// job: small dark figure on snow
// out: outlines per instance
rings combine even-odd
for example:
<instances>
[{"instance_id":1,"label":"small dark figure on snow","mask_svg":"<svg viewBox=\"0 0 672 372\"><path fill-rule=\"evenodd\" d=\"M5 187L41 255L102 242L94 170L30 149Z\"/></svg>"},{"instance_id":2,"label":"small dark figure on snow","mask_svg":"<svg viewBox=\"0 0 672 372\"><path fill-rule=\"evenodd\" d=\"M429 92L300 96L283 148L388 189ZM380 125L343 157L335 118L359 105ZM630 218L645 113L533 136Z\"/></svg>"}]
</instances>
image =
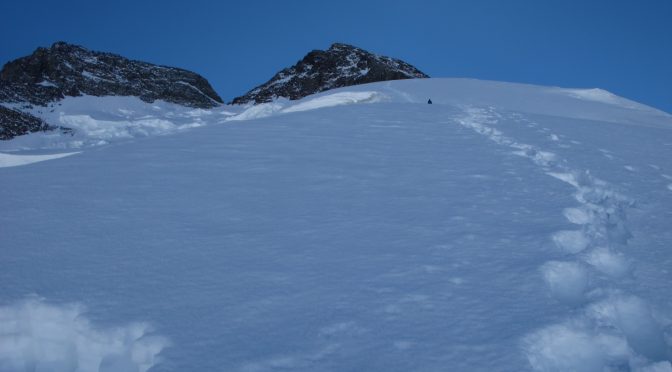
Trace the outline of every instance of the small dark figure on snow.
<instances>
[{"instance_id":1,"label":"small dark figure on snow","mask_svg":"<svg viewBox=\"0 0 672 372\"><path fill-rule=\"evenodd\" d=\"M430 98L427 103L430 104L432 104L432 100Z\"/></svg>"}]
</instances>

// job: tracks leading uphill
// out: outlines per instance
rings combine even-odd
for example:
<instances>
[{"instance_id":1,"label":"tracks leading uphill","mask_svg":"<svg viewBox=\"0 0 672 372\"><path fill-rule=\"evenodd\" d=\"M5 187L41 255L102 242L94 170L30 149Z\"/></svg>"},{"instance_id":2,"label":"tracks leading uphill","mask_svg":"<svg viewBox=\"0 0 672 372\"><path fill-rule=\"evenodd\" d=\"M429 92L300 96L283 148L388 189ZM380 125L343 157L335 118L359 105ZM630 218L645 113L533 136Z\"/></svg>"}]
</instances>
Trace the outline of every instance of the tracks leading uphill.
<instances>
[{"instance_id":1,"label":"tracks leading uphill","mask_svg":"<svg viewBox=\"0 0 672 372\"><path fill-rule=\"evenodd\" d=\"M455 120L458 124L471 129L501 146L509 147L512 153L529 159L548 175L571 186L576 205L568 206L561 212L568 221L576 225L577 229L556 231L549 238L559 250L561 259L550 259L540 267L541 278L545 281L549 294L568 310L566 320L537 330L524 337L521 343L524 352L533 369L542 371L671 370L669 346L666 342L664 333L665 321L657 317L657 310L645 299L622 288L620 282L633 279L631 273L634 262L624 252L632 235L628 228L627 213L636 201L616 191L614 186L593 176L590 171L577 168L555 154L537 146L520 142L495 128L505 116L493 108L463 107L464 114Z\"/></svg>"}]
</instances>

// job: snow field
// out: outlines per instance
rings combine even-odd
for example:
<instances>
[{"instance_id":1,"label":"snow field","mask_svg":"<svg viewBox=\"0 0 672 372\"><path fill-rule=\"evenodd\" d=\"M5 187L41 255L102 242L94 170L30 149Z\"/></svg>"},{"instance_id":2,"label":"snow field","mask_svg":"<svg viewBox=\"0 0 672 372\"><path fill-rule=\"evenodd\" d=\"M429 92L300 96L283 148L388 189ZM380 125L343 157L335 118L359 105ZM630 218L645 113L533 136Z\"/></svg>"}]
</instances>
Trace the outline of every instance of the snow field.
<instances>
[{"instance_id":1,"label":"snow field","mask_svg":"<svg viewBox=\"0 0 672 372\"><path fill-rule=\"evenodd\" d=\"M73 137L55 133L26 136L1 145L16 165L23 149L85 148L80 155L35 165L3 169L2 197L0 275L5 331L0 336L0 369L76 371L78 366L120 371L229 370L234 371L443 370L628 371L671 371L672 326L669 278L670 171L666 162L669 115L599 91L579 91L457 79L428 79L374 84L326 92L297 102L280 100L264 105L196 110L156 103L151 105L128 98L64 102L49 114L80 126ZM92 312L61 304L84 303ZM21 299L32 292L50 300ZM151 321L157 333L144 323L133 323L135 319Z\"/></svg>"}]
</instances>

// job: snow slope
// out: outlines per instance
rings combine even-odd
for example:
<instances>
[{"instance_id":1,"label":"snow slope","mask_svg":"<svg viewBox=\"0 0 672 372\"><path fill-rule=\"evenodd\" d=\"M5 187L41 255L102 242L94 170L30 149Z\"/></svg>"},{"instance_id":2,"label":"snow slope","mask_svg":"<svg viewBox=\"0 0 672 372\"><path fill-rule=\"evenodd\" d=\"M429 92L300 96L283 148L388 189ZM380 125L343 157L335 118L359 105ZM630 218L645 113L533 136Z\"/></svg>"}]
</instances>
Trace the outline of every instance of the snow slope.
<instances>
[{"instance_id":1,"label":"snow slope","mask_svg":"<svg viewBox=\"0 0 672 372\"><path fill-rule=\"evenodd\" d=\"M554 88L461 79L424 79L362 85L327 92L300 100L202 110L130 102L63 102L51 115L82 118L75 137L17 139L2 146L16 157L50 148L82 148L79 155L19 167L1 168L0 231L0 370L105 371L341 371L346 370L429 371L672 371L672 165L672 118L667 114L603 91ZM99 128L100 122L124 122Z\"/></svg>"}]
</instances>

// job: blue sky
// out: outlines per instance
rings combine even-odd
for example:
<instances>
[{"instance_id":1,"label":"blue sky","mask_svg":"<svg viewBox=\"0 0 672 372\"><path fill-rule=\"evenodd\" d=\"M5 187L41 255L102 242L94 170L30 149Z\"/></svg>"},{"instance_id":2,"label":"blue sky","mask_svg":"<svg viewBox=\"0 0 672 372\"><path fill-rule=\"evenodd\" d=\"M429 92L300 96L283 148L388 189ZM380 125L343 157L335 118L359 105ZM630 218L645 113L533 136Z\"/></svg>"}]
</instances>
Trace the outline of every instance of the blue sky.
<instances>
[{"instance_id":1,"label":"blue sky","mask_svg":"<svg viewBox=\"0 0 672 372\"><path fill-rule=\"evenodd\" d=\"M672 113L672 0L637 1L607 0L451 1L358 1L344 0L336 2L304 1L151 1L14 1L0 2L1 25L0 63L31 53L37 46L47 46L58 40L76 43L92 49L117 53L130 58L189 69L204 75L226 101L266 81L277 71L296 62L311 49L325 49L333 42L350 43L371 51L405 60L434 77L465 77L568 87L601 88Z\"/></svg>"}]
</instances>

